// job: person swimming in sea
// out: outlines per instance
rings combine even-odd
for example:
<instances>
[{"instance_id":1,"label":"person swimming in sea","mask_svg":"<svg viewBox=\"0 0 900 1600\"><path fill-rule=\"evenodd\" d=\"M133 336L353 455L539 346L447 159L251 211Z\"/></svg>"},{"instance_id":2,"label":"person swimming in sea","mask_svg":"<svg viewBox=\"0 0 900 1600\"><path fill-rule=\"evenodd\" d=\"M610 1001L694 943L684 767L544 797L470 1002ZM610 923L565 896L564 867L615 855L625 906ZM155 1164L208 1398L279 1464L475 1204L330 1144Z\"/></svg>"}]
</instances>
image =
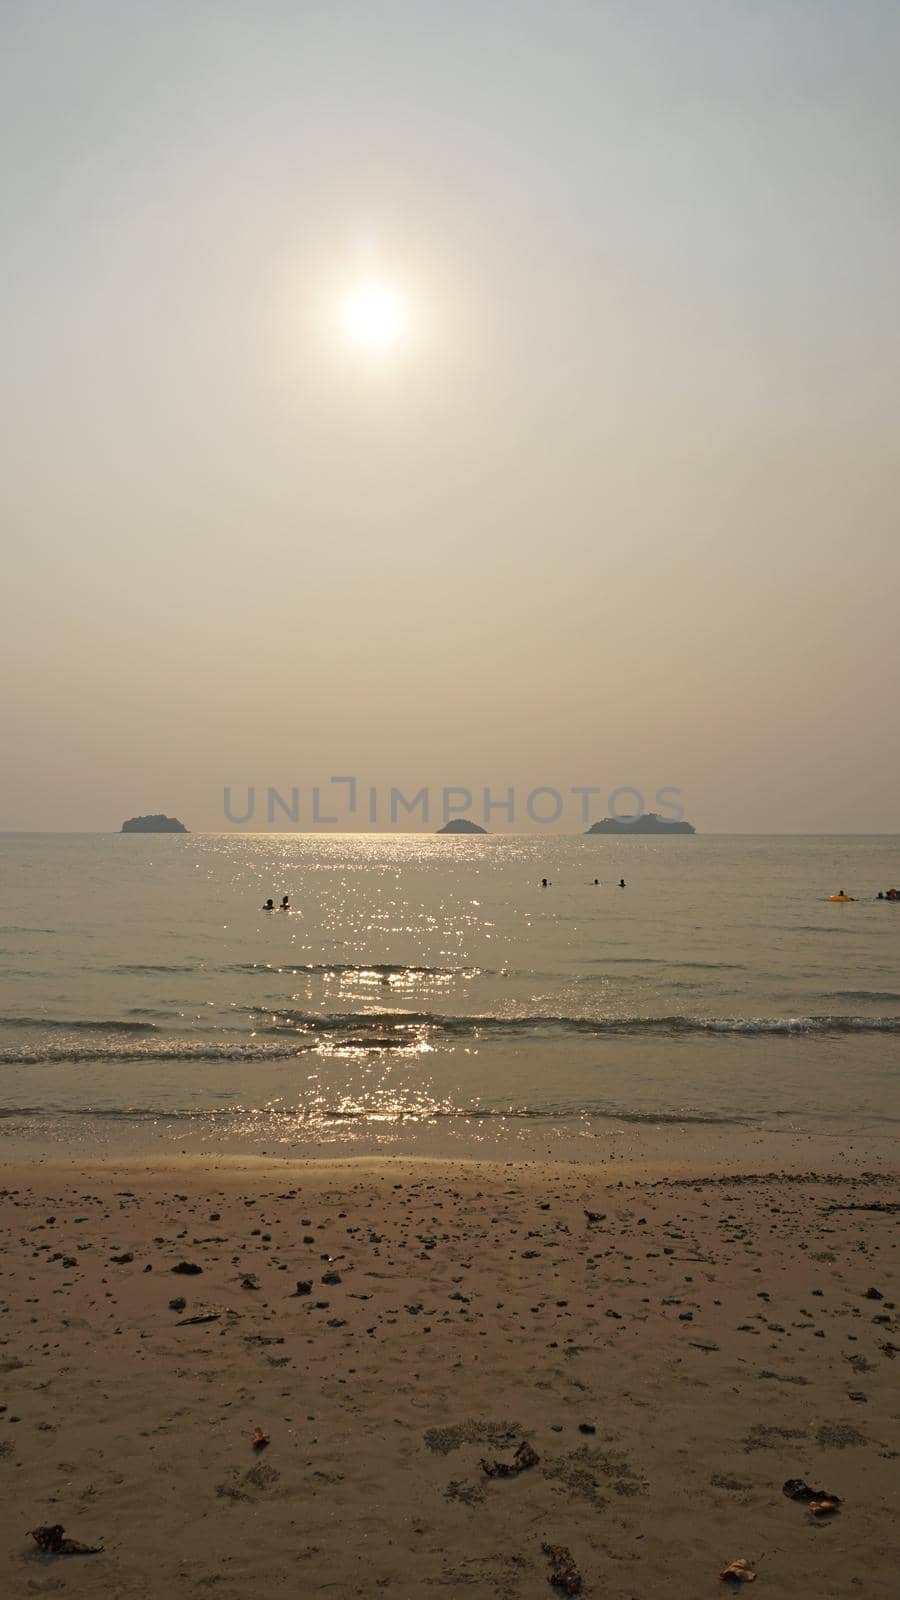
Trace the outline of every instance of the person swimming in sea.
<instances>
[{"instance_id":1,"label":"person swimming in sea","mask_svg":"<svg viewBox=\"0 0 900 1600\"><path fill-rule=\"evenodd\" d=\"M626 883L623 877L619 881L619 887L624 888L626 887Z\"/></svg>"},{"instance_id":2,"label":"person swimming in sea","mask_svg":"<svg viewBox=\"0 0 900 1600\"><path fill-rule=\"evenodd\" d=\"M275 909L274 900L270 897L265 903L261 909L268 911L272 911Z\"/></svg>"},{"instance_id":3,"label":"person swimming in sea","mask_svg":"<svg viewBox=\"0 0 900 1600\"><path fill-rule=\"evenodd\" d=\"M546 878L542 878L540 886L545 889L550 886L550 881Z\"/></svg>"},{"instance_id":4,"label":"person swimming in sea","mask_svg":"<svg viewBox=\"0 0 900 1600\"><path fill-rule=\"evenodd\" d=\"M290 908L290 904L288 895L284 895L282 898L280 908L281 911L288 911Z\"/></svg>"}]
</instances>

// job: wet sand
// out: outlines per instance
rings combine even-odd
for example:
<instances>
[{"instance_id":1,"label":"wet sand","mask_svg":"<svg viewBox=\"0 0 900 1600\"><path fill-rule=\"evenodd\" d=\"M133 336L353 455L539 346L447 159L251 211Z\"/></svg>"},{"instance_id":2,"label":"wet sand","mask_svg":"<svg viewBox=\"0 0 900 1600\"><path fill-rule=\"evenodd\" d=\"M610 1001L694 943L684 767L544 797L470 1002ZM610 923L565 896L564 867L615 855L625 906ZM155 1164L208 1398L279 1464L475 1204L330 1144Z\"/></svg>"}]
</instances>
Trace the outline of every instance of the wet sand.
<instances>
[{"instance_id":1,"label":"wet sand","mask_svg":"<svg viewBox=\"0 0 900 1600\"><path fill-rule=\"evenodd\" d=\"M560 1593L545 1546L566 1546L586 1596L641 1600L727 1593L719 1571L740 1556L758 1572L759 1596L895 1596L899 1554L896 1509L900 1441L900 1318L896 1309L900 1180L887 1174L639 1177L588 1167L395 1160L372 1162L171 1161L4 1167L0 1173L0 1592L7 1595L267 1597L271 1595L528 1597ZM103 1551L82 1557L39 1554L28 1530L53 1523ZM841 1496L841 1509L821 1520L781 1490L794 1477ZM523 1442L539 1459L515 1473L490 1476L482 1463L512 1465ZM270 1441L254 1450L257 1427Z\"/></svg>"}]
</instances>

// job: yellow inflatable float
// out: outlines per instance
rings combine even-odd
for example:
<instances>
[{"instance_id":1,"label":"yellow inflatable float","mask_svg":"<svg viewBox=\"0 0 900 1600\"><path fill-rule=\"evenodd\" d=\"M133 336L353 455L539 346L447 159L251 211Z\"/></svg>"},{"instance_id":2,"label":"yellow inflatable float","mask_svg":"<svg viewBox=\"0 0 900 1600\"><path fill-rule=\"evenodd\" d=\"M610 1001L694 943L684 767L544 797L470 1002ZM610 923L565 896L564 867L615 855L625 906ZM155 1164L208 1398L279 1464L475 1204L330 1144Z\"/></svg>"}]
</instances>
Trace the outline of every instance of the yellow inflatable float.
<instances>
[{"instance_id":1,"label":"yellow inflatable float","mask_svg":"<svg viewBox=\"0 0 900 1600\"><path fill-rule=\"evenodd\" d=\"M851 902L855 900L855 897L849 896L844 892L840 892L829 897L830 902Z\"/></svg>"}]
</instances>

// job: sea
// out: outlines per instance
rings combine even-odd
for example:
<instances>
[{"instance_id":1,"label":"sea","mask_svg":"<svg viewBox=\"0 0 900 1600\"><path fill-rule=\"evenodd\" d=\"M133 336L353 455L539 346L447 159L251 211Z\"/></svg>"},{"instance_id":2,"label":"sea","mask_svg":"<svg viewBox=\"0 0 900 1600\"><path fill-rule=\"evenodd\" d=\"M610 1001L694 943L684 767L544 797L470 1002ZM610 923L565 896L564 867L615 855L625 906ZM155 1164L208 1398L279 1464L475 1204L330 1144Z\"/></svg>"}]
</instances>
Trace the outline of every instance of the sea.
<instances>
[{"instance_id":1,"label":"sea","mask_svg":"<svg viewBox=\"0 0 900 1600\"><path fill-rule=\"evenodd\" d=\"M584 1159L637 1154L641 1133L664 1130L695 1157L715 1152L726 1135L741 1148L764 1135L849 1140L856 1149L893 1153L900 1122L900 904L875 899L900 879L900 837L340 835L236 832L225 835L0 835L0 1155L76 1156L205 1153L292 1156L399 1154ZM285 896L290 910L264 911L264 901ZM828 900L840 888L856 898L846 904Z\"/></svg>"}]
</instances>

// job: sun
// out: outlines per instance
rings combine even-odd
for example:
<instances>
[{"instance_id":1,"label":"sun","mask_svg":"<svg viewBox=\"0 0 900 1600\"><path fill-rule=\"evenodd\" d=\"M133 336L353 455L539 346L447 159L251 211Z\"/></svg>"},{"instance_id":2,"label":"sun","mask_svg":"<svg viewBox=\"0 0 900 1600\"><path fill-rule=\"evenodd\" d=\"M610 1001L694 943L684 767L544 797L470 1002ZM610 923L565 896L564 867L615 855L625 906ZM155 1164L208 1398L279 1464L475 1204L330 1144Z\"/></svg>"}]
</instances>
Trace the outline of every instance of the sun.
<instances>
[{"instance_id":1,"label":"sun","mask_svg":"<svg viewBox=\"0 0 900 1600\"><path fill-rule=\"evenodd\" d=\"M346 338L351 344L374 353L390 353L406 343L410 330L410 308L408 300L399 289L387 282L377 279L367 279L354 285L345 295L341 307L341 324Z\"/></svg>"}]
</instances>

